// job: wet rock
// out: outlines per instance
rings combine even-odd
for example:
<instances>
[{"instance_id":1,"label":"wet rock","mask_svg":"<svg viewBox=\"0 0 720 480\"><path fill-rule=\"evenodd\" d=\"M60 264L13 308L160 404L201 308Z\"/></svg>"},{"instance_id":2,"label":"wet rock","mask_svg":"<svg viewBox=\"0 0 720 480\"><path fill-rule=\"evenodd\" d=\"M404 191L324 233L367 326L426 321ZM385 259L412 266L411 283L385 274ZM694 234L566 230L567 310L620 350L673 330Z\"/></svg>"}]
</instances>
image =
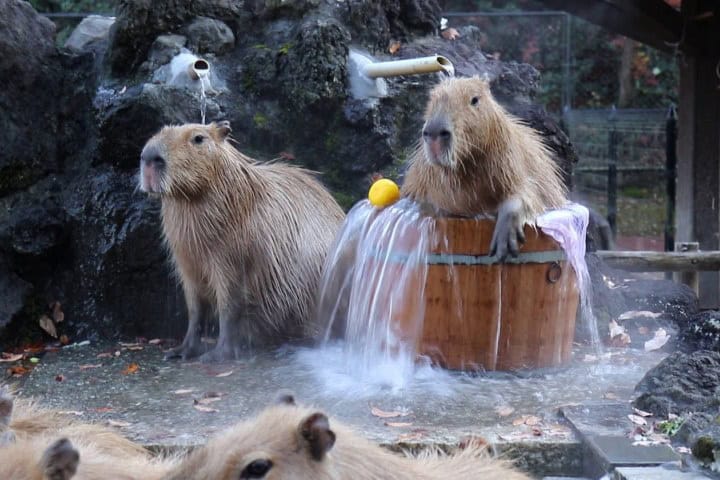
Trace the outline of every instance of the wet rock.
<instances>
[{"instance_id":1,"label":"wet rock","mask_svg":"<svg viewBox=\"0 0 720 480\"><path fill-rule=\"evenodd\" d=\"M115 93L108 94L108 98L99 109L100 124L98 149L100 153L98 162L106 162L120 169L134 171L138 169L139 155L145 142L165 124L176 123L200 123L200 95L186 89L166 85L144 84L138 87L134 87L121 94ZM220 119L220 108L210 97L207 101L207 115L208 121Z\"/></svg>"},{"instance_id":2,"label":"wet rock","mask_svg":"<svg viewBox=\"0 0 720 480\"><path fill-rule=\"evenodd\" d=\"M302 25L293 43L287 45L285 55L286 61L279 71L280 80L284 85L285 95L298 109L302 109L313 103L324 100L335 100L344 98L347 75L346 62L350 35L338 22L330 20L312 20Z\"/></svg>"},{"instance_id":3,"label":"wet rock","mask_svg":"<svg viewBox=\"0 0 720 480\"><path fill-rule=\"evenodd\" d=\"M199 16L214 18L223 21L236 28L240 24L249 19L249 14L243 8L243 3L227 0L209 0L205 1L185 0L125 0L119 3L117 11L117 20L112 29L108 59L112 73L118 76L133 73L146 58L152 42L159 34L176 33L188 22Z\"/></svg>"},{"instance_id":4,"label":"wet rock","mask_svg":"<svg viewBox=\"0 0 720 480\"><path fill-rule=\"evenodd\" d=\"M609 324L613 320L627 329L632 341L629 348L644 348L644 342L652 339L659 328L664 329L671 337L671 341L666 348L677 343L679 332L684 330L690 319L698 310L698 301L694 291L685 285L668 280L655 280L640 278L635 275L612 268L605 264L593 252L585 256L590 275L592 287L592 304L601 338L608 342ZM645 315L629 312L650 312ZM581 330L579 339L583 339Z\"/></svg>"},{"instance_id":5,"label":"wet rock","mask_svg":"<svg viewBox=\"0 0 720 480\"><path fill-rule=\"evenodd\" d=\"M151 72L162 66L167 64L171 61L173 57L180 53L187 44L187 38L182 35L176 35L159 35L152 44L146 61L141 65L140 70L143 72Z\"/></svg>"},{"instance_id":6,"label":"wet rock","mask_svg":"<svg viewBox=\"0 0 720 480\"><path fill-rule=\"evenodd\" d=\"M26 297L32 290L32 285L22 279L9 269L0 261L0 298L3 300L0 303L0 331L12 320L14 316L20 312L24 306Z\"/></svg>"},{"instance_id":7,"label":"wet rock","mask_svg":"<svg viewBox=\"0 0 720 480\"><path fill-rule=\"evenodd\" d=\"M62 83L59 58L54 45L55 26L52 22L36 13L28 3L18 0L0 0L0 51L4 52L0 57L0 111L4 112L0 121L0 142L3 146L3 153L0 157L0 195L25 188L47 173L57 169L58 163L56 141L53 134L59 129L57 120L58 96Z\"/></svg>"},{"instance_id":8,"label":"wet rock","mask_svg":"<svg viewBox=\"0 0 720 480\"><path fill-rule=\"evenodd\" d=\"M83 19L73 31L64 44L64 47L75 53L81 53L89 51L95 51L104 50L104 47L108 40L110 29L116 18L96 15L90 15Z\"/></svg>"},{"instance_id":9,"label":"wet rock","mask_svg":"<svg viewBox=\"0 0 720 480\"><path fill-rule=\"evenodd\" d=\"M250 0L246 2L246 7L255 15L265 19L271 19L284 16L295 17L299 17L321 4L320 0L297 0L289 2L285 0Z\"/></svg>"},{"instance_id":10,"label":"wet rock","mask_svg":"<svg viewBox=\"0 0 720 480\"><path fill-rule=\"evenodd\" d=\"M81 338L103 338L132 337L136 335L169 336L178 334L184 327L184 306L177 282L172 275L162 243L159 221L159 203L135 191L136 175L103 168L76 180L71 187L73 192L66 202L70 224L74 233L68 249L76 257L66 278L72 282L72 288L66 290L64 302L66 317L72 319L75 335Z\"/></svg>"},{"instance_id":11,"label":"wet rock","mask_svg":"<svg viewBox=\"0 0 720 480\"><path fill-rule=\"evenodd\" d=\"M670 413L681 415L693 412L700 412L717 413L720 402L720 352L702 350L688 354L677 352L672 354L665 359L657 366L649 371L636 387L636 392L640 394L634 402L634 406L642 410L649 411L660 417L667 417Z\"/></svg>"},{"instance_id":12,"label":"wet rock","mask_svg":"<svg viewBox=\"0 0 720 480\"><path fill-rule=\"evenodd\" d=\"M714 310L698 312L690 318L681 333L682 348L689 351L698 350L712 350L720 353L720 311Z\"/></svg>"},{"instance_id":13,"label":"wet rock","mask_svg":"<svg viewBox=\"0 0 720 480\"><path fill-rule=\"evenodd\" d=\"M231 29L223 22L215 19L204 17L197 17L183 30L188 40L188 48L197 53L211 53L221 55L230 51L234 47L235 41L235 37Z\"/></svg>"}]
</instances>

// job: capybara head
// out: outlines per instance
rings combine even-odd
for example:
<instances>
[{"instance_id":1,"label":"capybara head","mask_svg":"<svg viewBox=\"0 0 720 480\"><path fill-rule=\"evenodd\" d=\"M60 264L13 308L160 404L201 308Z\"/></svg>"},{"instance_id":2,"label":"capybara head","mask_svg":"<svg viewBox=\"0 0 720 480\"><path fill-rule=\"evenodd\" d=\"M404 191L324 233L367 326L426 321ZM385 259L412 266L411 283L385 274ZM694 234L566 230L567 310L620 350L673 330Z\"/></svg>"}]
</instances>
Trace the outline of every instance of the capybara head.
<instances>
[{"instance_id":1,"label":"capybara head","mask_svg":"<svg viewBox=\"0 0 720 480\"><path fill-rule=\"evenodd\" d=\"M463 168L466 161L485 149L484 141L494 141L490 129L494 125L493 120L497 114L497 109L502 108L494 101L487 81L476 76L469 78L453 78L442 81L431 91L425 114L425 122L422 132L422 145L427 161L439 166L454 169Z\"/></svg>"},{"instance_id":2,"label":"capybara head","mask_svg":"<svg viewBox=\"0 0 720 480\"><path fill-rule=\"evenodd\" d=\"M328 478L327 452L331 450L335 442L335 435L325 414L295 405L292 396L282 396L278 404L265 409L254 419L236 425L224 433L212 439L204 446L193 451L170 477L173 480L224 480L257 479Z\"/></svg>"},{"instance_id":3,"label":"capybara head","mask_svg":"<svg viewBox=\"0 0 720 480\"><path fill-rule=\"evenodd\" d=\"M141 191L158 194L162 196L191 198L200 194L213 184L214 180L220 173L219 162L230 161L228 137L231 131L229 122L223 121L207 125L189 124L178 126L166 126L146 143L141 153L139 178Z\"/></svg>"}]
</instances>

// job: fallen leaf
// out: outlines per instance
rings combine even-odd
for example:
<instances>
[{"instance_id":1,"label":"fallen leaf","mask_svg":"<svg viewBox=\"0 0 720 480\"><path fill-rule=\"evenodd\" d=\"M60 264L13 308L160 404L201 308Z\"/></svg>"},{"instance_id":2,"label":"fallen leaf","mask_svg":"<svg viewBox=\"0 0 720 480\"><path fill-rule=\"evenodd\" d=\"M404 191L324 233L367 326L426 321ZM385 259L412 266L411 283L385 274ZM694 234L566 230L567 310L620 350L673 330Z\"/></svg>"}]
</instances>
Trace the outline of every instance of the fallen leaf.
<instances>
[{"instance_id":1,"label":"fallen leaf","mask_svg":"<svg viewBox=\"0 0 720 480\"><path fill-rule=\"evenodd\" d=\"M60 302L56 301L50 304L50 308L52 311L52 319L53 319L55 323L62 323L64 320L64 312L62 311Z\"/></svg>"},{"instance_id":2,"label":"fallen leaf","mask_svg":"<svg viewBox=\"0 0 720 480\"><path fill-rule=\"evenodd\" d=\"M30 370L21 365L15 365L17 366L12 366L8 369L8 373L11 375L15 377L20 377L24 375L30 371Z\"/></svg>"},{"instance_id":3,"label":"fallen leaf","mask_svg":"<svg viewBox=\"0 0 720 480\"><path fill-rule=\"evenodd\" d=\"M206 398L196 399L194 400L194 404L207 405L221 400L221 398L217 397L208 397L210 398Z\"/></svg>"},{"instance_id":4,"label":"fallen leaf","mask_svg":"<svg viewBox=\"0 0 720 480\"><path fill-rule=\"evenodd\" d=\"M4 362L11 363L22 359L24 355L22 354L15 354L2 352L0 355L0 363Z\"/></svg>"},{"instance_id":5,"label":"fallen leaf","mask_svg":"<svg viewBox=\"0 0 720 480\"><path fill-rule=\"evenodd\" d=\"M80 365L79 368L82 371L90 369L98 368L102 366L102 364L88 364L84 365Z\"/></svg>"},{"instance_id":6,"label":"fallen leaf","mask_svg":"<svg viewBox=\"0 0 720 480\"><path fill-rule=\"evenodd\" d=\"M675 447L675 451L680 454L688 454L692 453L691 449L687 447L683 446L677 446L679 447Z\"/></svg>"},{"instance_id":7,"label":"fallen leaf","mask_svg":"<svg viewBox=\"0 0 720 480\"><path fill-rule=\"evenodd\" d=\"M615 320L611 320L609 323L609 330L610 338L613 338L624 333L626 328L618 324Z\"/></svg>"},{"instance_id":8,"label":"fallen leaf","mask_svg":"<svg viewBox=\"0 0 720 480\"><path fill-rule=\"evenodd\" d=\"M59 411L58 414L67 415L81 416L85 414L84 413L80 411Z\"/></svg>"},{"instance_id":9,"label":"fallen leaf","mask_svg":"<svg viewBox=\"0 0 720 480\"><path fill-rule=\"evenodd\" d=\"M502 417L506 417L512 414L515 410L513 407L506 405L502 406L499 406L495 408L495 412L500 416Z\"/></svg>"},{"instance_id":10,"label":"fallen leaf","mask_svg":"<svg viewBox=\"0 0 720 480\"><path fill-rule=\"evenodd\" d=\"M58 337L55 325L52 319L46 315L42 315L38 320L40 327L47 333L54 338Z\"/></svg>"},{"instance_id":11,"label":"fallen leaf","mask_svg":"<svg viewBox=\"0 0 720 480\"><path fill-rule=\"evenodd\" d=\"M59 374L55 376L55 381L60 382L64 381L65 377L63 376L65 375Z\"/></svg>"},{"instance_id":12,"label":"fallen leaf","mask_svg":"<svg viewBox=\"0 0 720 480\"><path fill-rule=\"evenodd\" d=\"M409 422L384 422L384 425L391 427L401 428L405 427L409 427L413 425L413 423Z\"/></svg>"},{"instance_id":13,"label":"fallen leaf","mask_svg":"<svg viewBox=\"0 0 720 480\"><path fill-rule=\"evenodd\" d=\"M399 50L401 46L401 42L397 41L391 41L390 46L389 44L388 50L391 55L395 55Z\"/></svg>"},{"instance_id":14,"label":"fallen leaf","mask_svg":"<svg viewBox=\"0 0 720 480\"><path fill-rule=\"evenodd\" d=\"M618 398L617 394L610 392L606 392L603 396L604 399L613 400L619 399Z\"/></svg>"},{"instance_id":15,"label":"fallen leaf","mask_svg":"<svg viewBox=\"0 0 720 480\"><path fill-rule=\"evenodd\" d=\"M628 413L628 417L634 424L643 426L647 425L647 421L642 417L637 415L629 414Z\"/></svg>"},{"instance_id":16,"label":"fallen leaf","mask_svg":"<svg viewBox=\"0 0 720 480\"><path fill-rule=\"evenodd\" d=\"M118 342L118 344L122 347L127 348L136 347L140 347L141 345L140 343L136 342L129 343L123 342Z\"/></svg>"},{"instance_id":17,"label":"fallen leaf","mask_svg":"<svg viewBox=\"0 0 720 480\"><path fill-rule=\"evenodd\" d=\"M62 345L66 345L70 344L70 340L68 336L66 334L62 334L59 339L59 340Z\"/></svg>"},{"instance_id":18,"label":"fallen leaf","mask_svg":"<svg viewBox=\"0 0 720 480\"><path fill-rule=\"evenodd\" d=\"M628 333L623 333L621 334L616 336L611 339L610 345L613 347L624 347L630 344L631 342L631 338Z\"/></svg>"},{"instance_id":19,"label":"fallen leaf","mask_svg":"<svg viewBox=\"0 0 720 480\"><path fill-rule=\"evenodd\" d=\"M644 417L648 417L653 416L653 413L652 413L635 408L633 408L634 413L639 416Z\"/></svg>"},{"instance_id":20,"label":"fallen leaf","mask_svg":"<svg viewBox=\"0 0 720 480\"><path fill-rule=\"evenodd\" d=\"M421 440L425 435L425 433L421 431L415 431L417 432L404 433L399 435L398 437L398 441L404 442Z\"/></svg>"},{"instance_id":21,"label":"fallen leaf","mask_svg":"<svg viewBox=\"0 0 720 480\"><path fill-rule=\"evenodd\" d=\"M120 421L109 419L107 422L110 426L122 428L131 426L131 423L122 421Z\"/></svg>"},{"instance_id":22,"label":"fallen leaf","mask_svg":"<svg viewBox=\"0 0 720 480\"><path fill-rule=\"evenodd\" d=\"M127 86L123 86L121 90L119 92L120 95L124 94L127 90Z\"/></svg>"},{"instance_id":23,"label":"fallen leaf","mask_svg":"<svg viewBox=\"0 0 720 480\"><path fill-rule=\"evenodd\" d=\"M459 32L455 29L451 27L444 30L441 33L443 37L444 38L448 40L454 40L460 36Z\"/></svg>"},{"instance_id":24,"label":"fallen leaf","mask_svg":"<svg viewBox=\"0 0 720 480\"><path fill-rule=\"evenodd\" d=\"M485 438L475 435L469 435L462 438L459 443L458 447L463 450L472 447L477 448L481 448L489 446L490 444Z\"/></svg>"},{"instance_id":25,"label":"fallen leaf","mask_svg":"<svg viewBox=\"0 0 720 480\"><path fill-rule=\"evenodd\" d=\"M136 363L132 363L126 367L122 372L123 375L127 375L136 373L139 369L139 365Z\"/></svg>"},{"instance_id":26,"label":"fallen leaf","mask_svg":"<svg viewBox=\"0 0 720 480\"><path fill-rule=\"evenodd\" d=\"M148 343L151 345L159 345L165 342L163 341L165 340L157 338L155 339L151 339Z\"/></svg>"},{"instance_id":27,"label":"fallen leaf","mask_svg":"<svg viewBox=\"0 0 720 480\"><path fill-rule=\"evenodd\" d=\"M408 415L408 412L392 411L393 412L384 411L378 408L373 406L371 409L371 414L377 417L384 418L388 418L403 417Z\"/></svg>"},{"instance_id":28,"label":"fallen leaf","mask_svg":"<svg viewBox=\"0 0 720 480\"><path fill-rule=\"evenodd\" d=\"M670 337L667 333L663 328L659 328L655 333L654 337L644 343L644 348L646 352L657 350L661 348L669 341Z\"/></svg>"},{"instance_id":29,"label":"fallen leaf","mask_svg":"<svg viewBox=\"0 0 720 480\"><path fill-rule=\"evenodd\" d=\"M139 345L135 346L132 346L126 347L127 350L132 351L140 351L144 349L144 347Z\"/></svg>"},{"instance_id":30,"label":"fallen leaf","mask_svg":"<svg viewBox=\"0 0 720 480\"><path fill-rule=\"evenodd\" d=\"M197 410L203 412L209 413L218 412L218 410L213 408L198 404L194 404L193 407Z\"/></svg>"},{"instance_id":31,"label":"fallen leaf","mask_svg":"<svg viewBox=\"0 0 720 480\"><path fill-rule=\"evenodd\" d=\"M539 417L535 416L528 416L525 420L524 424L531 426L537 425L541 423L542 421Z\"/></svg>"},{"instance_id":32,"label":"fallen leaf","mask_svg":"<svg viewBox=\"0 0 720 480\"><path fill-rule=\"evenodd\" d=\"M194 392L194 389L181 389L171 392L176 395L183 395L188 394Z\"/></svg>"},{"instance_id":33,"label":"fallen leaf","mask_svg":"<svg viewBox=\"0 0 720 480\"><path fill-rule=\"evenodd\" d=\"M232 370L225 372L215 375L215 377L222 378L222 377L226 377L230 376L233 372L233 370Z\"/></svg>"},{"instance_id":34,"label":"fallen leaf","mask_svg":"<svg viewBox=\"0 0 720 480\"><path fill-rule=\"evenodd\" d=\"M627 311L623 313L618 316L618 320L627 320L635 318L644 318L642 317L651 318L659 318L664 314L655 312L645 311L637 311L633 310L631 311Z\"/></svg>"}]
</instances>

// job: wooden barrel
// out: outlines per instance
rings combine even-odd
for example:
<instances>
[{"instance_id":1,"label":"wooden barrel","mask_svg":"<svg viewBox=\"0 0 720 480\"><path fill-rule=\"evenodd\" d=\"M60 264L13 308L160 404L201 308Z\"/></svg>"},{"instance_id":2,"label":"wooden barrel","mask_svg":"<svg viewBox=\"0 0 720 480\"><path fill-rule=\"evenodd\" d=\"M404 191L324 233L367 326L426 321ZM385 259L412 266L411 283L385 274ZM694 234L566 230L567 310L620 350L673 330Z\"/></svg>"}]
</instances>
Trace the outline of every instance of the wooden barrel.
<instances>
[{"instance_id":1,"label":"wooden barrel","mask_svg":"<svg viewBox=\"0 0 720 480\"><path fill-rule=\"evenodd\" d=\"M416 283L405 289L401 303L395 297L387 306L391 323L404 340L415 342L418 353L429 356L434 362L448 369L469 370L511 370L562 365L570 358L579 298L575 273L561 248L552 238L529 226L525 227L526 240L517 258L508 258L503 264L488 255L495 222L488 220L441 218L436 223L437 238L448 240L437 242L427 260L427 274L424 288ZM392 248L399 259L406 255L413 242L411 234ZM424 305L424 320L420 333L416 321L419 302ZM387 273L393 274L392 266Z\"/></svg>"}]
</instances>

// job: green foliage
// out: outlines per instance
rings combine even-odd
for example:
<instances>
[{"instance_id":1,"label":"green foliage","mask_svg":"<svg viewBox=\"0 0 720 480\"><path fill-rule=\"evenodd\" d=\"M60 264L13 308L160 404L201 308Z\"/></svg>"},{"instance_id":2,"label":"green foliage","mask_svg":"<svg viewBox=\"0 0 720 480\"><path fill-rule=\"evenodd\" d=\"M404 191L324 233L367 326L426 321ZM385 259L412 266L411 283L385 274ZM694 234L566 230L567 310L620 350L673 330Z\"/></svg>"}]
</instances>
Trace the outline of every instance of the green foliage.
<instances>
[{"instance_id":1,"label":"green foliage","mask_svg":"<svg viewBox=\"0 0 720 480\"><path fill-rule=\"evenodd\" d=\"M265 128L268 124L268 118L264 115L260 113L256 113L253 117L253 121L255 126L258 128Z\"/></svg>"},{"instance_id":2,"label":"green foliage","mask_svg":"<svg viewBox=\"0 0 720 480\"><path fill-rule=\"evenodd\" d=\"M680 417L675 417L677 418L666 420L657 424L655 428L662 433L669 436L673 436L677 433L684 422L684 418Z\"/></svg>"},{"instance_id":3,"label":"green foliage","mask_svg":"<svg viewBox=\"0 0 720 480\"><path fill-rule=\"evenodd\" d=\"M287 55L290 50L293 46L293 44L291 43L284 43L278 50L278 54L281 55Z\"/></svg>"}]
</instances>

